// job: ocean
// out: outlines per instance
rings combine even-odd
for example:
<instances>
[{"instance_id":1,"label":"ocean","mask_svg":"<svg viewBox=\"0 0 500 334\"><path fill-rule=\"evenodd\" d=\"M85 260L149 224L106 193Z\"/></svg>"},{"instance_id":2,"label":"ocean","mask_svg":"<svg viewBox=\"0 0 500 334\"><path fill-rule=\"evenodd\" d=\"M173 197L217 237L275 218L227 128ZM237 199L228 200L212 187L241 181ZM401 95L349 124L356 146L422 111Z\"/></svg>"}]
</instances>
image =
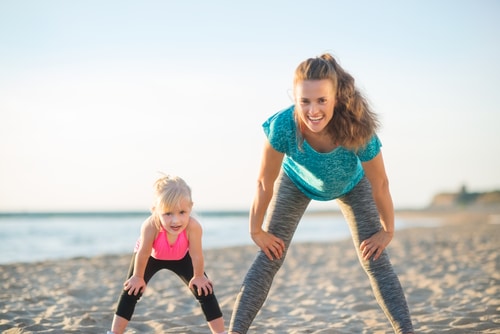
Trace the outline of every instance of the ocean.
<instances>
[{"instance_id":1,"label":"ocean","mask_svg":"<svg viewBox=\"0 0 500 334\"><path fill-rule=\"evenodd\" d=\"M130 213L49 213L27 214L0 214L0 265L21 262L34 262L48 260L66 259L76 257L91 257L101 255L124 254L131 253L139 236L141 223L148 217L148 213L134 212ZM248 245L253 243L248 232L248 214L244 212L202 212L194 214L203 226L203 249L224 248L234 246ZM335 212L331 214L323 213L306 213L299 225L292 242L334 241L351 237L347 225L340 213ZM415 226L432 226L438 222L416 220L396 220L396 228L400 229Z\"/></svg>"}]
</instances>

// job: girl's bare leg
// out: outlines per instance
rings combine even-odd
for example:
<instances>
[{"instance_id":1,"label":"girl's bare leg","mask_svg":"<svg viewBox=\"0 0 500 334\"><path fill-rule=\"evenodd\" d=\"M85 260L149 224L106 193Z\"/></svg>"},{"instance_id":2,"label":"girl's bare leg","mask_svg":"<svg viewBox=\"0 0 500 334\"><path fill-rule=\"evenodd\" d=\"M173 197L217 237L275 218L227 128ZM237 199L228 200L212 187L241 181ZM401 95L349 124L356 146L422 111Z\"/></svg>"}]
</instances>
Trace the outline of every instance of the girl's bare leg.
<instances>
[{"instance_id":1,"label":"girl's bare leg","mask_svg":"<svg viewBox=\"0 0 500 334\"><path fill-rule=\"evenodd\" d=\"M129 321L121 316L115 315L114 316L112 324L112 328L111 331L115 334L123 334L127 326Z\"/></svg>"},{"instance_id":2,"label":"girl's bare leg","mask_svg":"<svg viewBox=\"0 0 500 334\"><path fill-rule=\"evenodd\" d=\"M212 320L208 322L208 325L213 334L225 333L225 328L224 321L223 317L219 317L219 318Z\"/></svg>"}]
</instances>

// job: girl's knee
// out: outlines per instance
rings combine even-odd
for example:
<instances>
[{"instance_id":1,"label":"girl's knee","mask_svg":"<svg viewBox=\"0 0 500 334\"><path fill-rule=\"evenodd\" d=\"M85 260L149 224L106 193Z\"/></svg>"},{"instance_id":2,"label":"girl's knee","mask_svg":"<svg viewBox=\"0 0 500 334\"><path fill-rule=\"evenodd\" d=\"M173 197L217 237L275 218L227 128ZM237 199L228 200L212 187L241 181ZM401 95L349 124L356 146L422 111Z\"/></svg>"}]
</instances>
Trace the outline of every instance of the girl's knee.
<instances>
[{"instance_id":1,"label":"girl's knee","mask_svg":"<svg viewBox=\"0 0 500 334\"><path fill-rule=\"evenodd\" d=\"M213 292L206 295L202 294L198 294L197 289L191 289L191 291L197 300L201 302L204 301L208 301L216 298L215 297L214 291L211 291Z\"/></svg>"}]
</instances>

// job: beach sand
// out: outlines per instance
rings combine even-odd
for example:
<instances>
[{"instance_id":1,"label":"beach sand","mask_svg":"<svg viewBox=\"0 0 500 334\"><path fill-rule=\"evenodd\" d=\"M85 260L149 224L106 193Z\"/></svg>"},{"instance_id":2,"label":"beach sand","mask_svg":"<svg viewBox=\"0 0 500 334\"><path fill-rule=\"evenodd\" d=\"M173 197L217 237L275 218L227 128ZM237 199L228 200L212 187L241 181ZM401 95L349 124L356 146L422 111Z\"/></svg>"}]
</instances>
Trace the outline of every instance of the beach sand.
<instances>
[{"instance_id":1,"label":"beach sand","mask_svg":"<svg viewBox=\"0 0 500 334\"><path fill-rule=\"evenodd\" d=\"M446 224L438 227L421 227L399 231L388 248L391 258L405 291L417 333L500 333L500 215L483 214L456 214L443 218ZM389 323L375 301L367 277L359 265L351 240L329 243L293 243L283 267L276 277L268 299L252 325L250 333L393 333ZM128 268L130 258L130 254L24 264L12 264L0 266L0 332L5 333L105 333L112 321L114 307ZM165 270L154 277L138 307L126 333L209 333L199 306L177 277ZM206 272L214 282L217 296L228 325L234 301L244 275L255 255L256 246L205 251Z\"/></svg>"}]
</instances>

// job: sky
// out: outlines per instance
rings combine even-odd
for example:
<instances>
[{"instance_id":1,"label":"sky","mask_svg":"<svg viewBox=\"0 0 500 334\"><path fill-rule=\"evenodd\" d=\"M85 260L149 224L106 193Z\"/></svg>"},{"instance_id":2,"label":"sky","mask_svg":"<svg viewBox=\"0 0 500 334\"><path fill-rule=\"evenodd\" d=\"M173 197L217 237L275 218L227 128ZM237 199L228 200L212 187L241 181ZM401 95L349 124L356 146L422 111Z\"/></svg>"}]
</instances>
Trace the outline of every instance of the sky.
<instances>
[{"instance_id":1,"label":"sky","mask_svg":"<svg viewBox=\"0 0 500 334\"><path fill-rule=\"evenodd\" d=\"M395 208L421 208L428 205L436 193L458 191L464 184L470 192L500 189L500 98L500 2L492 0L344 1L226 1L220 0L204 1L0 0L0 212L149 210L152 202L152 185L162 172L184 177L193 190L195 210L247 210L253 199L264 137L261 125L267 117L292 104L292 82L294 69L303 60L329 51L352 76L383 122L379 134ZM319 209L338 208L334 202L313 202L310 207Z\"/></svg>"}]
</instances>

